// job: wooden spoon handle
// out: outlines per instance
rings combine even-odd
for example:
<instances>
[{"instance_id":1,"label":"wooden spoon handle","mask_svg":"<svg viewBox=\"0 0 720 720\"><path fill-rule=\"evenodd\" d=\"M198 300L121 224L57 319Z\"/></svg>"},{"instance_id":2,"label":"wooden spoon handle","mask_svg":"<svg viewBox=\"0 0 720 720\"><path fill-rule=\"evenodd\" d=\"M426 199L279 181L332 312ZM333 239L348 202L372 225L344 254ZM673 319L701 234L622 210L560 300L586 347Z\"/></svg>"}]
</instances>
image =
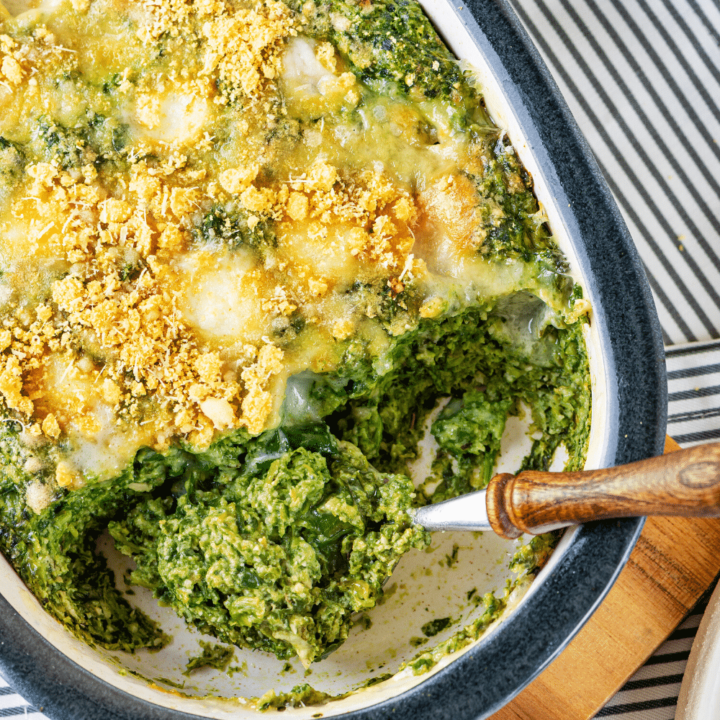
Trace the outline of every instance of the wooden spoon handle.
<instances>
[{"instance_id":1,"label":"wooden spoon handle","mask_svg":"<svg viewBox=\"0 0 720 720\"><path fill-rule=\"evenodd\" d=\"M720 516L720 443L712 443L614 468L568 473L526 471L517 475L503 474L495 476L488 485L486 502L489 520L496 534L513 539L523 533L540 534L556 527L595 520L631 516L660 515L689 516Z\"/></svg>"}]
</instances>

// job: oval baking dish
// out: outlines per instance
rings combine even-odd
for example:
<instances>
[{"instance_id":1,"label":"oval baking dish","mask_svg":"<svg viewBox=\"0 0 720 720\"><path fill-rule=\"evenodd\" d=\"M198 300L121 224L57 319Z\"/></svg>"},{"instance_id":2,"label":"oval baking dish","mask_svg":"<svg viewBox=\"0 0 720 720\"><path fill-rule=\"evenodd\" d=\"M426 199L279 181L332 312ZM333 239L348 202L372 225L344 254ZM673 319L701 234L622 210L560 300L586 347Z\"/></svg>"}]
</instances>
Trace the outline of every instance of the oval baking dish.
<instances>
[{"instance_id":1,"label":"oval baking dish","mask_svg":"<svg viewBox=\"0 0 720 720\"><path fill-rule=\"evenodd\" d=\"M477 75L490 115L506 133L534 181L535 193L546 211L552 230L593 307L587 341L593 388L593 419L587 465L596 467L627 463L663 452L667 401L661 333L642 266L616 206L588 148L540 58L505 0L476 0L463 6L444 0L422 0L423 7L450 49ZM456 719L488 717L523 688L562 650L602 600L625 563L643 524L641 519L592 523L566 532L547 565L512 611L477 641L441 661L425 674L402 673L328 704L286 709L287 714L298 717L413 718ZM181 720L204 717L233 718L258 717L255 710L211 697L230 694L214 679L192 697L184 697L156 671L157 681L152 685L116 668L103 656L68 635L38 604L4 560L0 561L3 595L0 599L0 666L11 685L54 720L86 718ZM341 651L358 676L391 668L397 654L389 628L394 623L402 635L405 620L402 581L414 568L402 568L398 591L383 608L384 625L379 624L375 634L352 635ZM237 668L251 689L246 695L257 695L278 685L289 687L299 682L279 677L279 666L258 664ZM489 537L483 541L493 559L509 549ZM332 671L341 675L344 667L331 655ZM428 602L442 603L442 586ZM441 548L453 549L453 540L445 538ZM148 678L148 669L127 665ZM381 653L372 644L382 642Z\"/></svg>"}]
</instances>

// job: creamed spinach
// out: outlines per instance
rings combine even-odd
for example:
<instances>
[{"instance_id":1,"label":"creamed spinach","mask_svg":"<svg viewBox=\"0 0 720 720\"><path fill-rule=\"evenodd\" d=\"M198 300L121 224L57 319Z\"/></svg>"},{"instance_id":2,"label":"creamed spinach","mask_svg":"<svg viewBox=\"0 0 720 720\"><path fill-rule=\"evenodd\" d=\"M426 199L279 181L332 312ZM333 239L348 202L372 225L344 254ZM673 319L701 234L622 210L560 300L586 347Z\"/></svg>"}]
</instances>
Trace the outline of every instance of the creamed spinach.
<instances>
[{"instance_id":1,"label":"creamed spinach","mask_svg":"<svg viewBox=\"0 0 720 720\"><path fill-rule=\"evenodd\" d=\"M547 469L560 444L568 450L568 469L583 467L590 424L590 382L583 330L590 307L571 275L511 141L491 120L476 82L443 45L416 0L198 1L63 0L4 20L0 33L0 345L0 548L47 611L88 644L115 650L160 649L171 638L121 594L95 543L104 531L135 564L128 582L150 590L189 624L225 643L316 663L344 643L356 613L370 611L383 596L383 586L403 554L429 545L429 534L411 524L412 509L485 487L493 473L507 417L531 413L534 442L522 468ZM408 470L427 426L436 449L430 474L413 481ZM532 575L553 547L550 536L525 547L513 562ZM232 650L209 645L186 669L227 666ZM494 598L467 637L476 636L504 607ZM428 650L416 662L430 666L438 655ZM273 694L265 706L291 703ZM440 632L430 621L425 637Z\"/></svg>"}]
</instances>

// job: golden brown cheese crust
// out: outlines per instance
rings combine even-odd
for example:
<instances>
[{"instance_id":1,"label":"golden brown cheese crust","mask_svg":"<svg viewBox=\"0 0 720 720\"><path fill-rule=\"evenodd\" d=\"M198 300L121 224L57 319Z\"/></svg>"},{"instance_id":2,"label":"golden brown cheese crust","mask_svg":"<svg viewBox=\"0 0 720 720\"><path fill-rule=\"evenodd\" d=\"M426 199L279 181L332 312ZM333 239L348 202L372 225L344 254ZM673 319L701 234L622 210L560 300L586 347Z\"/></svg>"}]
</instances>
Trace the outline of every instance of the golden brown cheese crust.
<instances>
[{"instance_id":1,"label":"golden brown cheese crust","mask_svg":"<svg viewBox=\"0 0 720 720\"><path fill-rule=\"evenodd\" d=\"M64 2L49 12L41 9L7 21L0 42L0 136L32 150L21 171L0 187L0 231L4 275L0 281L0 394L7 409L24 424L27 436L59 447L56 482L74 488L86 477L106 477L118 472L142 444L162 450L179 437L199 448L207 447L219 433L245 427L252 436L277 423L287 377L303 370L328 371L340 364L345 342L358 337L379 353L389 337L410 330L419 318L437 317L448 306L440 291L453 276L461 286L469 278L490 295L508 291L520 277L515 269L491 267L478 259L473 190L463 169L477 163L464 136L446 132L425 138L420 112L410 102L376 96L360 85L331 44L301 37L306 19L276 0L247 5L211 0L189 3L180 0ZM382 331L368 321L379 316L382 296L397 300L398 313ZM414 310L404 303L409 291L415 294ZM241 233L230 216L243 219Z\"/></svg>"}]
</instances>

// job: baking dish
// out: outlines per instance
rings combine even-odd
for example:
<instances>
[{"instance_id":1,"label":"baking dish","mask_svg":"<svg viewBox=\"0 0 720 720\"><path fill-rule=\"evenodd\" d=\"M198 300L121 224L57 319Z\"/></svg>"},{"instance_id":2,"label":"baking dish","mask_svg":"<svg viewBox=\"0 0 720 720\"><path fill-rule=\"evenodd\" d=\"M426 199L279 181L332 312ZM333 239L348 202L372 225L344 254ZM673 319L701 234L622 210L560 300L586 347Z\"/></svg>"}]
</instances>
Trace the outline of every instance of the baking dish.
<instances>
[{"instance_id":1,"label":"baking dish","mask_svg":"<svg viewBox=\"0 0 720 720\"><path fill-rule=\"evenodd\" d=\"M537 194L575 274L587 292L594 309L588 339L593 380L593 427L588 465L601 466L630 462L662 451L666 401L661 336L642 268L617 210L589 152L545 68L507 5L489 0L462 7L436 0L422 4L449 46L479 76L489 110L507 134L534 179ZM641 528L639 519L590 525L568 532L548 565L511 614L476 643L421 677L406 674L329 705L287 710L291 715L328 717L350 711L358 717L408 716L485 717L506 702L537 674L571 638L606 593L626 559ZM54 718L96 717L101 713L120 718L244 717L252 714L241 704L180 697L160 667L129 667L156 681L152 685L123 673L68 636L39 608L8 567L4 565L0 657L4 673L20 692ZM351 685L349 666L356 668L358 678L390 669L401 661L388 627L410 634L413 621L401 586L423 563L416 567L400 568L395 579L400 589L383 608L383 621L375 621L375 633L361 634L330 659L331 669L317 671L312 683L324 672L328 683L337 671ZM297 680L279 676L280 666L257 661L235 677L239 695L256 695L275 686L296 684ZM467 588L457 581L455 591L437 583L426 607L441 605L445 593L462 594ZM193 694L233 694L213 677ZM481 544L493 558L507 551L490 539ZM483 570L490 584L502 581L487 568L469 564L464 572ZM175 649L183 654L182 640Z\"/></svg>"}]
</instances>

